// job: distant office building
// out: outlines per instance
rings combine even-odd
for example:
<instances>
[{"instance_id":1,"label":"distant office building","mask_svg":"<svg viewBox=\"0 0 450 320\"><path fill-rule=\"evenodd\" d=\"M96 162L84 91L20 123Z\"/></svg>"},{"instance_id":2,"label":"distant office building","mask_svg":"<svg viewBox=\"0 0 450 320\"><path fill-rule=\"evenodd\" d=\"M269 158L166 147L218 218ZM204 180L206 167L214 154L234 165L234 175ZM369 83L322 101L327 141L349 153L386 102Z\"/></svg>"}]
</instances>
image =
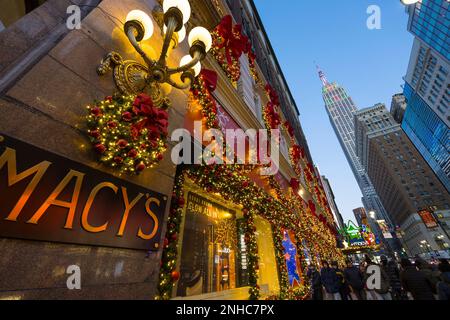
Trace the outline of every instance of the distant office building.
<instances>
[{"instance_id":1,"label":"distant office building","mask_svg":"<svg viewBox=\"0 0 450 320\"><path fill-rule=\"evenodd\" d=\"M372 107L355 112L356 149L357 154L368 174L384 206L394 222L405 232L403 239L410 254L419 254L421 242L426 240L433 250L439 250L443 248L434 240L444 236L446 244L450 244L450 239L445 235L445 231L437 225L432 228L423 228L423 210L447 212L450 208L450 195L408 138L400 126L393 118L383 104L378 104Z\"/></svg>"},{"instance_id":2,"label":"distant office building","mask_svg":"<svg viewBox=\"0 0 450 320\"><path fill-rule=\"evenodd\" d=\"M409 18L408 29L415 37L414 43L406 76L404 92L407 102L407 106L402 125L403 129L445 187L450 193L450 80L450 41L450 22L449 0L423 0L409 7Z\"/></svg>"},{"instance_id":3,"label":"distant office building","mask_svg":"<svg viewBox=\"0 0 450 320\"><path fill-rule=\"evenodd\" d=\"M345 225L344 222L343 218L339 210L335 200L335 196L332 190L332 189L331 185L329 181L325 176L321 176L321 178L325 193L332 212L337 225L338 225L339 229L343 229Z\"/></svg>"},{"instance_id":4,"label":"distant office building","mask_svg":"<svg viewBox=\"0 0 450 320\"><path fill-rule=\"evenodd\" d=\"M357 222L360 227L367 224L367 214L365 208L360 207L353 210L354 215Z\"/></svg>"},{"instance_id":5,"label":"distant office building","mask_svg":"<svg viewBox=\"0 0 450 320\"><path fill-rule=\"evenodd\" d=\"M391 106L391 110L390 111L392 116L397 123L401 124L403 120L407 105L406 99L403 93L398 93L400 94L395 94L392 98Z\"/></svg>"}]
</instances>

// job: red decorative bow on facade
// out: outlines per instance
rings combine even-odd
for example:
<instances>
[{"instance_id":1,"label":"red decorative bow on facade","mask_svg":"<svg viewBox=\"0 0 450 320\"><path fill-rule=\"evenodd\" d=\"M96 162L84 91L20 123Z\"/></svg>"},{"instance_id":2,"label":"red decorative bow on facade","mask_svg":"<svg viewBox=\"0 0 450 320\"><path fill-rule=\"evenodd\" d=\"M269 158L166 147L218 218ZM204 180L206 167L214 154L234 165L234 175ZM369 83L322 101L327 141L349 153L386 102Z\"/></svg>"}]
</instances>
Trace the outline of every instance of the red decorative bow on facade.
<instances>
[{"instance_id":1,"label":"red decorative bow on facade","mask_svg":"<svg viewBox=\"0 0 450 320\"><path fill-rule=\"evenodd\" d=\"M291 138L295 137L294 136L294 129L289 122L290 121L285 121L284 126L288 133Z\"/></svg>"},{"instance_id":2,"label":"red decorative bow on facade","mask_svg":"<svg viewBox=\"0 0 450 320\"><path fill-rule=\"evenodd\" d=\"M297 192L298 191L300 187L300 183L298 179L294 178L292 178L290 182L291 188L295 191L293 192Z\"/></svg>"},{"instance_id":3,"label":"red decorative bow on facade","mask_svg":"<svg viewBox=\"0 0 450 320\"><path fill-rule=\"evenodd\" d=\"M209 92L211 93L215 91L217 87L218 77L217 72L207 69L202 69L200 75L204 81L204 83Z\"/></svg>"},{"instance_id":4,"label":"red decorative bow on facade","mask_svg":"<svg viewBox=\"0 0 450 320\"><path fill-rule=\"evenodd\" d=\"M232 59L238 60L243 53L248 53L251 46L248 37L242 34L242 25L237 25L233 26L232 16L227 14L222 20L216 29L217 33L221 39L219 41L215 41L215 45L216 45L218 49L225 49L225 53L227 60L228 64L232 64Z\"/></svg>"}]
</instances>

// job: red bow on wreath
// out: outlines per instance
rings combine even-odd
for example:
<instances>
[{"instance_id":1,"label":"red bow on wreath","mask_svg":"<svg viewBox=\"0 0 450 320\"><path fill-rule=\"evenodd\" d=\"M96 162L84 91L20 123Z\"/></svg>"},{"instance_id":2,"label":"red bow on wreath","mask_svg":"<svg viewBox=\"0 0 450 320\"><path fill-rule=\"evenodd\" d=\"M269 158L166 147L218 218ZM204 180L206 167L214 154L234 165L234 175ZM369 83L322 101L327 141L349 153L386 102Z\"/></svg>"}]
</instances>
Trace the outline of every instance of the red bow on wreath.
<instances>
[{"instance_id":1,"label":"red bow on wreath","mask_svg":"<svg viewBox=\"0 0 450 320\"><path fill-rule=\"evenodd\" d=\"M155 142L163 136L168 136L168 115L167 111L161 109L154 106L152 101L150 97L144 94L139 94L136 98L133 104L133 112L136 116L140 116L144 117L144 119L132 125L131 129L132 139L137 140L139 136L144 129L148 129L148 138L151 142Z\"/></svg>"}]
</instances>

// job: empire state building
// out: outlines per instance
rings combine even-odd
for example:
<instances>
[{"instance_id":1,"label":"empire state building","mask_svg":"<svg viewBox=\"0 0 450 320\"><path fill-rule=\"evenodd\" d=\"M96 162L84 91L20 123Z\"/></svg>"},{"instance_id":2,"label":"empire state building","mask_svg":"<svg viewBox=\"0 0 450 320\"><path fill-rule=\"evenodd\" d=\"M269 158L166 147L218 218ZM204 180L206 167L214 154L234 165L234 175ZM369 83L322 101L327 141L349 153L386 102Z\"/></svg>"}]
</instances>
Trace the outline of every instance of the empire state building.
<instances>
[{"instance_id":1,"label":"empire state building","mask_svg":"<svg viewBox=\"0 0 450 320\"><path fill-rule=\"evenodd\" d=\"M323 71L318 68L319 76L323 85L322 93L328 115L333 128L355 177L363 195L362 201L367 212L375 212L375 218L381 220L385 220L393 227L391 220L388 215L383 206L368 175L362 165L356 153L356 141L354 125L354 113L358 110L351 97L347 93L345 89L336 83L329 83Z\"/></svg>"}]
</instances>

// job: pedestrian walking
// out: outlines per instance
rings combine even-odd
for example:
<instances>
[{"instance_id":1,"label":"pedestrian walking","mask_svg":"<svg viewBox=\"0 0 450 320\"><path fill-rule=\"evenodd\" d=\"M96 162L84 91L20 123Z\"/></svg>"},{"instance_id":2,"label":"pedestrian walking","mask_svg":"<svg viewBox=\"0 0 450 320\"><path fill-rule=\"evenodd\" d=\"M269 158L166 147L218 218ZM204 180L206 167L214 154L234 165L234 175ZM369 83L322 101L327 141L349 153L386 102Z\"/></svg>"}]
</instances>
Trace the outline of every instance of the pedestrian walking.
<instances>
[{"instance_id":1,"label":"pedestrian walking","mask_svg":"<svg viewBox=\"0 0 450 320\"><path fill-rule=\"evenodd\" d=\"M387 269L388 260L386 256L381 256L380 274L381 274L380 288L375 290L377 294L379 294L382 300L392 300L392 296L390 292L391 285L390 282L390 278L388 274L388 267Z\"/></svg>"},{"instance_id":2,"label":"pedestrian walking","mask_svg":"<svg viewBox=\"0 0 450 320\"><path fill-rule=\"evenodd\" d=\"M450 265L448 261L449 260L441 260L438 267L440 272L441 272L440 279L441 280L437 285L437 289L439 300L448 301L450 300Z\"/></svg>"},{"instance_id":3,"label":"pedestrian walking","mask_svg":"<svg viewBox=\"0 0 450 320\"><path fill-rule=\"evenodd\" d=\"M401 284L400 277L400 271L395 260L388 260L384 255L381 259L381 263L383 267L384 265L385 270L388 275L390 283L390 289L391 295L393 300L404 300L404 296Z\"/></svg>"},{"instance_id":4,"label":"pedestrian walking","mask_svg":"<svg viewBox=\"0 0 450 320\"><path fill-rule=\"evenodd\" d=\"M341 300L341 297L339 291L339 279L334 269L330 267L328 262L324 260L323 265L323 267L321 271L321 279L327 295L327 300Z\"/></svg>"},{"instance_id":5,"label":"pedestrian walking","mask_svg":"<svg viewBox=\"0 0 450 320\"><path fill-rule=\"evenodd\" d=\"M317 270L314 264L312 264L308 267L307 276L310 281L312 292L312 300L318 301L323 300L323 289L321 277L320 273Z\"/></svg>"},{"instance_id":6,"label":"pedestrian walking","mask_svg":"<svg viewBox=\"0 0 450 320\"><path fill-rule=\"evenodd\" d=\"M426 277L432 288L434 294L437 295L437 284L441 281L440 276L441 272L438 270L433 270L432 266L426 261L421 258L419 258L415 260L415 264L418 269L424 273Z\"/></svg>"},{"instance_id":7,"label":"pedestrian walking","mask_svg":"<svg viewBox=\"0 0 450 320\"><path fill-rule=\"evenodd\" d=\"M346 281L344 276L344 272L340 269L338 263L335 261L332 262L332 267L336 273L336 274L338 278L338 282L339 292L342 300L347 301L348 301L350 297L351 300L350 293L350 289L347 282Z\"/></svg>"},{"instance_id":8,"label":"pedestrian walking","mask_svg":"<svg viewBox=\"0 0 450 320\"><path fill-rule=\"evenodd\" d=\"M423 272L418 270L415 266L414 267L409 259L401 259L401 265L402 269L400 277L403 288L408 292L410 292L414 300L435 300L432 289L430 283Z\"/></svg>"},{"instance_id":9,"label":"pedestrian walking","mask_svg":"<svg viewBox=\"0 0 450 320\"><path fill-rule=\"evenodd\" d=\"M346 281L350 287L352 293L353 293L357 300L366 300L366 294L364 288L364 277L360 270L355 266L351 260L346 260L347 266L344 271L344 276Z\"/></svg>"}]
</instances>

